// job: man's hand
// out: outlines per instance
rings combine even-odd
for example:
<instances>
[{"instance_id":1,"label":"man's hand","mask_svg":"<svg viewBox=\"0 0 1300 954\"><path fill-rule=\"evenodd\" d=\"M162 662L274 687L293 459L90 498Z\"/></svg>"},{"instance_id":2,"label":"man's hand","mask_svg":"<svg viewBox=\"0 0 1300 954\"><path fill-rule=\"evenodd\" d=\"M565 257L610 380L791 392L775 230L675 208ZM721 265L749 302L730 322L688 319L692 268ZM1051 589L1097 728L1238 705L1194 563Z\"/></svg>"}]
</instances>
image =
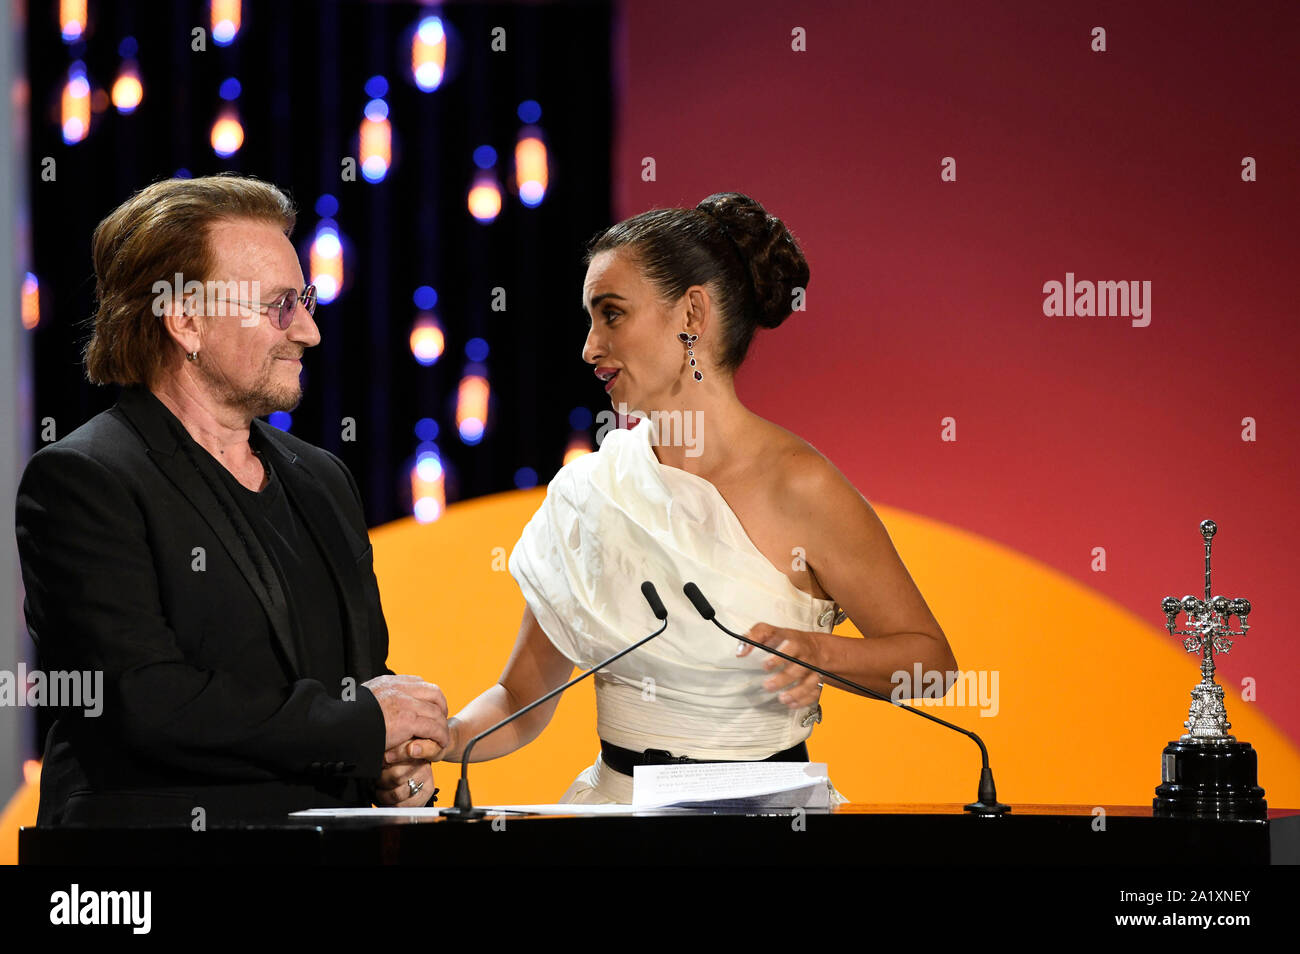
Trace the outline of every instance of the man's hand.
<instances>
[{"instance_id":1,"label":"man's hand","mask_svg":"<svg viewBox=\"0 0 1300 954\"><path fill-rule=\"evenodd\" d=\"M412 739L427 740L444 748L450 740L447 724L447 705L445 697L439 688L414 675L383 675L362 684L371 691L380 705L385 723L385 748L390 750Z\"/></svg>"}]
</instances>

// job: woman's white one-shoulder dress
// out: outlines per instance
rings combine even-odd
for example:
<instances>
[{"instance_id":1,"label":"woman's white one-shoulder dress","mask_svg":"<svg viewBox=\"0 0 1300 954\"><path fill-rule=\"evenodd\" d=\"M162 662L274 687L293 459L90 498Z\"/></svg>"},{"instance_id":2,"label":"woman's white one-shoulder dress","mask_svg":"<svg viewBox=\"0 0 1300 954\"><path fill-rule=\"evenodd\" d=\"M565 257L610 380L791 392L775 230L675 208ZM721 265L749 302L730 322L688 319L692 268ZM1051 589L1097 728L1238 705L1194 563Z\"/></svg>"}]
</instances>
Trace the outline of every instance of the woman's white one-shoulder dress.
<instances>
[{"instance_id":1,"label":"woman's white one-shoulder dress","mask_svg":"<svg viewBox=\"0 0 1300 954\"><path fill-rule=\"evenodd\" d=\"M801 591L757 549L717 489L708 480L659 462L653 451L654 422L647 417L631 428L609 431L598 450L563 467L549 485L545 501L526 526L509 559L509 567L537 621L560 653L585 669L652 632L659 624L639 590L644 579L653 582L669 613L667 631L594 676L599 738L632 751L659 749L701 760L758 760L798 744L811 734L810 707L791 711L761 684L770 675L760 667L771 656L758 650L737 659L736 641L702 618L683 594L683 584L695 581L727 627L742 634L758 622L802 630L831 631L835 605ZM613 771L598 756L562 797L563 803L631 803L632 777ZM832 790L833 803L845 800Z\"/></svg>"}]
</instances>

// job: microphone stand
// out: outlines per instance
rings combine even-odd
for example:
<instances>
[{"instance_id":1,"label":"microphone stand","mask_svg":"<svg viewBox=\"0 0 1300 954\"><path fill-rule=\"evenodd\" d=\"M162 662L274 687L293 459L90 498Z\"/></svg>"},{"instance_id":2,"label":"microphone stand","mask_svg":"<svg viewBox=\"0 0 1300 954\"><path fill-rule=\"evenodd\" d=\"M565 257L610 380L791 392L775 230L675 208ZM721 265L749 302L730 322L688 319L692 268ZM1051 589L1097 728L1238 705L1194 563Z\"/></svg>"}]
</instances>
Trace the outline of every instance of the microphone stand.
<instances>
[{"instance_id":1,"label":"microphone stand","mask_svg":"<svg viewBox=\"0 0 1300 954\"><path fill-rule=\"evenodd\" d=\"M718 621L714 610L695 583L689 582L684 585L684 593L704 619L711 622L725 633L743 642L851 687L864 694L945 726L974 740L979 747L982 758L982 768L979 783L977 800L964 806L965 810L981 817L996 817L1011 811L1011 807L997 801L996 789L986 747L977 734L917 709L899 704L877 692L841 676L818 667L732 631Z\"/></svg>"},{"instance_id":2,"label":"microphone stand","mask_svg":"<svg viewBox=\"0 0 1300 954\"><path fill-rule=\"evenodd\" d=\"M645 637L599 663L563 685L549 692L487 729L471 738L462 753L460 778L458 783L453 807L443 810L440 815L457 820L466 820L482 818L487 810L473 806L468 779L468 767L472 750L477 742L556 696L599 670L640 647L665 631L667 624L667 612L651 581L644 581L641 586L642 594L650 605L654 614L663 623L658 629Z\"/></svg>"}]
</instances>

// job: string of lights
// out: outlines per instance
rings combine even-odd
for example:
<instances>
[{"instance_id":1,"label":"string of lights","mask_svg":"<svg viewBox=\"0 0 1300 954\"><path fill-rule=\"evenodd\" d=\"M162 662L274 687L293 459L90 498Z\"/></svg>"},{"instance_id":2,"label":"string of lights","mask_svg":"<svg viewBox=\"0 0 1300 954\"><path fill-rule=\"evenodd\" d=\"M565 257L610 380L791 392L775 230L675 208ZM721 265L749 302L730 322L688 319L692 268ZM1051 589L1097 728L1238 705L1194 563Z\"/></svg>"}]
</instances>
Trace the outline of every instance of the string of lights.
<instances>
[{"instance_id":1,"label":"string of lights","mask_svg":"<svg viewBox=\"0 0 1300 954\"><path fill-rule=\"evenodd\" d=\"M21 322L33 335L37 413L74 426L116 398L80 380L76 361L93 309L88 240L96 222L132 192L160 178L230 171L271 180L293 196L299 211L295 234L306 280L316 286L322 344L304 360L304 400L295 411L273 414L269 421L341 455L357 476L373 524L405 514L436 520L451 501L547 481L563 462L593 447L591 406L602 399L579 359L584 330L577 306L584 241L610 221L608 151L591 145L610 141L609 75L603 56L561 56L566 49L606 50L610 15L604 6L506 8L351 2L295 3L278 8L229 0L177 4L155 15L82 0L59 0L56 22L35 3L28 22L32 149L38 162L48 155L54 175L33 185L32 269L24 278ZM42 89L54 92L49 109L39 108Z\"/></svg>"}]
</instances>

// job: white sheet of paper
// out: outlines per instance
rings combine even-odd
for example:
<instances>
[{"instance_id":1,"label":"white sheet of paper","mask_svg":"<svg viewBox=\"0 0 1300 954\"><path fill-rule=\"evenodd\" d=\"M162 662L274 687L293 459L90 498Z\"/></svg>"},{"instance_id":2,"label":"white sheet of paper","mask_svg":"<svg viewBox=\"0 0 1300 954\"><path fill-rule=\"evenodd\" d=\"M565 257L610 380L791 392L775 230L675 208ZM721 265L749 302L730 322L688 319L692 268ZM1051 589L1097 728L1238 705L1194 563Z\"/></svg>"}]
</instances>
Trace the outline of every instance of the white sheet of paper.
<instances>
[{"instance_id":1,"label":"white sheet of paper","mask_svg":"<svg viewBox=\"0 0 1300 954\"><path fill-rule=\"evenodd\" d=\"M520 804L512 805L477 806L489 813L550 815L628 814L641 810L631 805L609 804ZM324 808L307 810L291 813L295 817L407 818L420 817L438 817L441 808L388 808L368 807L364 808Z\"/></svg>"},{"instance_id":2,"label":"white sheet of paper","mask_svg":"<svg viewBox=\"0 0 1300 954\"><path fill-rule=\"evenodd\" d=\"M638 808L653 808L676 805L735 805L739 807L804 808L829 808L829 783L826 763L776 762L725 762L721 763L692 763L634 767L633 805Z\"/></svg>"},{"instance_id":3,"label":"white sheet of paper","mask_svg":"<svg viewBox=\"0 0 1300 954\"><path fill-rule=\"evenodd\" d=\"M375 818L392 817L438 817L440 808L410 808L404 809L390 808L366 807L364 808L318 808L290 813L290 817L371 817Z\"/></svg>"}]
</instances>

